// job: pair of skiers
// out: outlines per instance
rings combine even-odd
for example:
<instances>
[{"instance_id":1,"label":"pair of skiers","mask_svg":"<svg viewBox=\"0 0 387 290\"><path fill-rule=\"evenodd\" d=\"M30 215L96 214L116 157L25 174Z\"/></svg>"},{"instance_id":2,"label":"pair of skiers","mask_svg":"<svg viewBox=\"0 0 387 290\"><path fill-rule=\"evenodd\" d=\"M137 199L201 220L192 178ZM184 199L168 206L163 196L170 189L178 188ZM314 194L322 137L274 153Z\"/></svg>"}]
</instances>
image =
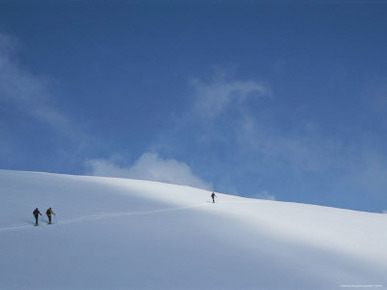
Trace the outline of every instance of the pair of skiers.
<instances>
[{"instance_id":1,"label":"pair of skiers","mask_svg":"<svg viewBox=\"0 0 387 290\"><path fill-rule=\"evenodd\" d=\"M52 209L51 206L48 210L47 208L46 214L48 218L49 221L48 224L52 224L51 219L53 214L54 216L55 214ZM42 215L38 209L37 207L33 212L33 214L35 218L35 224L37 227L38 223L38 219L39 215L42 216Z\"/></svg>"}]
</instances>

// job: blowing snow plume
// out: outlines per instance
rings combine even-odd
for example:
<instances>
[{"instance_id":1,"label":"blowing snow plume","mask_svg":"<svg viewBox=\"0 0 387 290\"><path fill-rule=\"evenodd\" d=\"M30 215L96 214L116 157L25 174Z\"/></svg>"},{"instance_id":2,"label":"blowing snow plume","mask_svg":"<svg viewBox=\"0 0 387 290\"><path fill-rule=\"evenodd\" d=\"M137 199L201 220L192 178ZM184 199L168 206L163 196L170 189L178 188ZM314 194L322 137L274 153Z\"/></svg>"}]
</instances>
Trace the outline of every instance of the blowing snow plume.
<instances>
[{"instance_id":1,"label":"blowing snow plume","mask_svg":"<svg viewBox=\"0 0 387 290\"><path fill-rule=\"evenodd\" d=\"M111 159L97 159L89 160L86 164L91 174L96 176L119 177L163 182L197 187L205 189L209 189L211 187L209 184L193 174L191 168L186 163L178 161L174 159L163 159L154 153L145 153L131 166L121 166L119 160Z\"/></svg>"}]
</instances>

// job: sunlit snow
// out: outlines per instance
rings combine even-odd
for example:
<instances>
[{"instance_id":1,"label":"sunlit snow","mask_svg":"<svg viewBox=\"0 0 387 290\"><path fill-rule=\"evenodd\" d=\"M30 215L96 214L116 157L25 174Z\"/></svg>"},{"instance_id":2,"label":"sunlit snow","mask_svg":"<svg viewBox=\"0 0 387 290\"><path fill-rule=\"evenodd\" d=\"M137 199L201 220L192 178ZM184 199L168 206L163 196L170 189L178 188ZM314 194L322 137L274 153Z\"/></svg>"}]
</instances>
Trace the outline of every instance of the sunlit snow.
<instances>
[{"instance_id":1,"label":"sunlit snow","mask_svg":"<svg viewBox=\"0 0 387 290\"><path fill-rule=\"evenodd\" d=\"M342 289L350 287L375 287L382 289L387 287L387 215L309 205L268 200L251 199L218 193L215 205L211 202L210 192L190 187L146 181L111 178L77 176L1 170L0 178L0 289ZM56 214L53 225L47 225L47 217L41 217L39 226L35 227L32 212L36 206L43 213L51 206Z\"/></svg>"}]
</instances>

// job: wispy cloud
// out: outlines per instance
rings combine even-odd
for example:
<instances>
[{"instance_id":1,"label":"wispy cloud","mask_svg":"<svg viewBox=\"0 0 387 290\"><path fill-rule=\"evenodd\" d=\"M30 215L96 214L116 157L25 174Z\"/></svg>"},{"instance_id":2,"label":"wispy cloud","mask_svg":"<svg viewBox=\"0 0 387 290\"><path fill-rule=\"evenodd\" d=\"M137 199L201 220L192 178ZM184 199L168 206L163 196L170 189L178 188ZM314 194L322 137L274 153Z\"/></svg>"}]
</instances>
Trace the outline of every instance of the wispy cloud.
<instances>
[{"instance_id":1,"label":"wispy cloud","mask_svg":"<svg viewBox=\"0 0 387 290\"><path fill-rule=\"evenodd\" d=\"M275 126L266 121L259 121L250 116L246 115L241 122L241 125L236 132L236 137L241 154L259 154L262 158L263 162L274 165L280 163L298 171L319 171L328 169L339 155L342 150L342 145L339 141L332 138L328 138L320 133L318 126L311 124L299 122L297 130L293 133L287 132L282 132Z\"/></svg>"},{"instance_id":2,"label":"wispy cloud","mask_svg":"<svg viewBox=\"0 0 387 290\"><path fill-rule=\"evenodd\" d=\"M265 96L269 96L271 92L268 86L258 82L249 80L244 81L227 78L223 73L221 76L218 75L209 81L204 81L200 79L194 79L191 81L191 85L194 91L193 98L194 96L194 102L193 106L195 113L205 118L214 119L225 111L231 106L239 106L249 98L257 98Z\"/></svg>"},{"instance_id":3,"label":"wispy cloud","mask_svg":"<svg viewBox=\"0 0 387 290\"><path fill-rule=\"evenodd\" d=\"M194 174L190 168L186 163L178 161L174 159L164 159L154 153L144 153L132 166L123 166L121 157L116 156L109 159L95 159L87 161L86 164L89 174L101 176L128 178L157 181L191 186L205 189L209 189L211 188L210 184L204 181Z\"/></svg>"},{"instance_id":4,"label":"wispy cloud","mask_svg":"<svg viewBox=\"0 0 387 290\"><path fill-rule=\"evenodd\" d=\"M31 73L18 62L16 57L19 46L18 40L10 36L0 33L0 103L6 104L11 106L22 114L26 115L35 120L45 123L55 131L61 134L73 135L78 131L77 126L74 125L70 119L53 105L53 97L50 91L51 80L47 77L38 76Z\"/></svg>"},{"instance_id":5,"label":"wispy cloud","mask_svg":"<svg viewBox=\"0 0 387 290\"><path fill-rule=\"evenodd\" d=\"M278 126L282 124L276 120L275 112L271 113L267 108L263 108L268 102L263 100L268 98L272 105L282 101L277 98L273 98L274 94L270 86L262 82L250 80L242 80L230 77L226 73L217 74L208 81L197 79L191 82L193 90L193 118L188 122L203 124L202 129L208 143L221 141L234 144L233 153L239 154L240 158L246 157L259 156L262 164L273 166L280 163L294 170L318 171L329 167L333 156L341 150L341 145L331 138L324 138L320 134L318 125L302 120L295 122L292 128L293 132L285 132ZM251 110L249 106L252 102L257 107ZM223 114L225 118L218 118ZM264 117L260 115L261 111Z\"/></svg>"},{"instance_id":6,"label":"wispy cloud","mask_svg":"<svg viewBox=\"0 0 387 290\"><path fill-rule=\"evenodd\" d=\"M254 197L260 199L272 200L276 200L274 195L269 193L268 191L265 191L261 192L255 195Z\"/></svg>"},{"instance_id":7,"label":"wispy cloud","mask_svg":"<svg viewBox=\"0 0 387 290\"><path fill-rule=\"evenodd\" d=\"M365 192L381 200L387 201L387 196L386 192L387 184L387 160L386 155L376 151L365 148L362 150L358 150L357 156L353 158L352 163L346 162L347 167L345 176L339 185L341 189L345 188L348 190Z\"/></svg>"}]
</instances>

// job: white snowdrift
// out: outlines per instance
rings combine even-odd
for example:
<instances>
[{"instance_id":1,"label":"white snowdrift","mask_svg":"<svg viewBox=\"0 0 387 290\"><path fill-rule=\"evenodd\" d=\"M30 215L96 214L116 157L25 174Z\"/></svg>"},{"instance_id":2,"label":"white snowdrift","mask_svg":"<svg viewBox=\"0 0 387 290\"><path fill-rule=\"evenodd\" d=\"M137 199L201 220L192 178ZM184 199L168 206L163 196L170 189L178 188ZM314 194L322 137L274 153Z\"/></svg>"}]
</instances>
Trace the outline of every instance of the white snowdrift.
<instances>
[{"instance_id":1,"label":"white snowdrift","mask_svg":"<svg viewBox=\"0 0 387 290\"><path fill-rule=\"evenodd\" d=\"M146 181L11 171L0 170L0 289L340 289L354 287L375 287L382 289L387 287L387 215L284 202L251 199L219 194L216 205L210 202L210 192L189 187ZM40 227L34 227L33 208L38 207L43 214L50 205L57 214L53 225L47 225L46 217L40 220Z\"/></svg>"}]
</instances>

